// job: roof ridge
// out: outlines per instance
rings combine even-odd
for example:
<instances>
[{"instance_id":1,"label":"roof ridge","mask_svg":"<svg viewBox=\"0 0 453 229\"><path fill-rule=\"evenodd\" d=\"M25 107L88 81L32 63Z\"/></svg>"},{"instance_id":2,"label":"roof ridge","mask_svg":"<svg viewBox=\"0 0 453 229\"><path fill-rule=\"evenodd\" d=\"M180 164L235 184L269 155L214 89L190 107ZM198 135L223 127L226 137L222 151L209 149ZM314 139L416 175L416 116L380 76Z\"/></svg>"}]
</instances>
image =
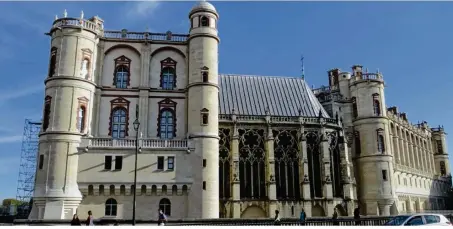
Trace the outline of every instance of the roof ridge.
<instances>
[{"instance_id":1,"label":"roof ridge","mask_svg":"<svg viewBox=\"0 0 453 229\"><path fill-rule=\"evenodd\" d=\"M280 78L289 79L296 79L300 80L305 81L304 79L300 77L290 76L271 76L261 75L243 74L231 74L219 73L219 76L234 77L234 76L239 77L257 77L264 78L262 77L271 78L277 78L282 79Z\"/></svg>"}]
</instances>

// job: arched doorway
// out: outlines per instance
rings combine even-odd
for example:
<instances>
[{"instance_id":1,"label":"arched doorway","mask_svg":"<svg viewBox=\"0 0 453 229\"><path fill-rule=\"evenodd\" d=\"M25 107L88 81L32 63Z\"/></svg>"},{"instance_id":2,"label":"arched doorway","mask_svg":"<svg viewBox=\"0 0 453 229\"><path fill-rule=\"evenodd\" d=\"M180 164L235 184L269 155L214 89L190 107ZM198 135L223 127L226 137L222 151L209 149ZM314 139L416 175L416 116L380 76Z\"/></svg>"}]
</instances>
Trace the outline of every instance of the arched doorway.
<instances>
[{"instance_id":1,"label":"arched doorway","mask_svg":"<svg viewBox=\"0 0 453 229\"><path fill-rule=\"evenodd\" d=\"M312 207L312 217L322 217L326 216L325 212L323 207L318 204L317 204Z\"/></svg>"},{"instance_id":2,"label":"arched doorway","mask_svg":"<svg viewBox=\"0 0 453 229\"><path fill-rule=\"evenodd\" d=\"M261 207L255 206L249 206L251 207L247 207L243 212L242 211L241 218L248 219L265 218L267 218L266 213Z\"/></svg>"}]
</instances>

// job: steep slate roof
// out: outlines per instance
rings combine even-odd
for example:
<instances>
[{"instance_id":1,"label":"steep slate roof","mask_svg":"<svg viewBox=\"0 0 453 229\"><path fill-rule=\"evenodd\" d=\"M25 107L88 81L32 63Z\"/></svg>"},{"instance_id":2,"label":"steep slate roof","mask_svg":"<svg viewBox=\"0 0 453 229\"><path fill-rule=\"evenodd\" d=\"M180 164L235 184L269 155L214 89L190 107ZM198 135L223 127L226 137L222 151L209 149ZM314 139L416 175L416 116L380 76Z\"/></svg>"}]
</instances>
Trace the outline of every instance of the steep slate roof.
<instances>
[{"instance_id":1,"label":"steep slate roof","mask_svg":"<svg viewBox=\"0 0 453 229\"><path fill-rule=\"evenodd\" d=\"M219 93L220 114L231 114L234 107L235 113L239 115L264 115L267 106L272 116L299 116L299 108L302 109L302 116L307 117L318 117L320 108L324 118L329 118L329 116L317 99L308 85L302 78L286 77L253 76L247 75L240 75L220 74L219 77L220 95Z\"/></svg>"}]
</instances>

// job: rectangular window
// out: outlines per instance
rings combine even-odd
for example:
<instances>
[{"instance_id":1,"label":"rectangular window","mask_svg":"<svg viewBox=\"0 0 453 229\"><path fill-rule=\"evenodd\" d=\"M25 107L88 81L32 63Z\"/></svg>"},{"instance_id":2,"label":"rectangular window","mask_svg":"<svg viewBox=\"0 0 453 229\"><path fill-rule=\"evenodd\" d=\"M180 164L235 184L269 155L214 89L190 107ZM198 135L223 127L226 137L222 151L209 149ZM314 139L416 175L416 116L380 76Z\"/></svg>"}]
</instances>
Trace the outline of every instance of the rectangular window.
<instances>
[{"instance_id":1,"label":"rectangular window","mask_svg":"<svg viewBox=\"0 0 453 229\"><path fill-rule=\"evenodd\" d=\"M44 155L40 155L39 158L39 169L43 169L44 159Z\"/></svg>"},{"instance_id":2,"label":"rectangular window","mask_svg":"<svg viewBox=\"0 0 453 229\"><path fill-rule=\"evenodd\" d=\"M204 83L208 82L208 72L202 72L202 78L203 82L206 82Z\"/></svg>"},{"instance_id":3,"label":"rectangular window","mask_svg":"<svg viewBox=\"0 0 453 229\"><path fill-rule=\"evenodd\" d=\"M105 160L104 169L107 170L111 170L112 168L112 156L105 156Z\"/></svg>"},{"instance_id":4,"label":"rectangular window","mask_svg":"<svg viewBox=\"0 0 453 229\"><path fill-rule=\"evenodd\" d=\"M203 190L206 190L206 182L204 180L202 184L203 188L202 186Z\"/></svg>"},{"instance_id":5,"label":"rectangular window","mask_svg":"<svg viewBox=\"0 0 453 229\"><path fill-rule=\"evenodd\" d=\"M167 165L167 169L169 170L173 170L174 168L174 157L168 157Z\"/></svg>"},{"instance_id":6,"label":"rectangular window","mask_svg":"<svg viewBox=\"0 0 453 229\"><path fill-rule=\"evenodd\" d=\"M208 125L208 114L204 113L203 115L202 113L202 124L204 125Z\"/></svg>"},{"instance_id":7,"label":"rectangular window","mask_svg":"<svg viewBox=\"0 0 453 229\"><path fill-rule=\"evenodd\" d=\"M123 160L123 156L116 156L115 159L115 170L121 170L122 168Z\"/></svg>"},{"instance_id":8,"label":"rectangular window","mask_svg":"<svg viewBox=\"0 0 453 229\"><path fill-rule=\"evenodd\" d=\"M203 159L203 167L206 167L206 159Z\"/></svg>"},{"instance_id":9,"label":"rectangular window","mask_svg":"<svg viewBox=\"0 0 453 229\"><path fill-rule=\"evenodd\" d=\"M436 140L437 148L438 148L438 152L439 154L443 154L443 152L442 141L440 140Z\"/></svg>"},{"instance_id":10,"label":"rectangular window","mask_svg":"<svg viewBox=\"0 0 453 229\"><path fill-rule=\"evenodd\" d=\"M163 170L164 168L164 158L163 156L159 156L158 158L157 167L158 170Z\"/></svg>"},{"instance_id":11,"label":"rectangular window","mask_svg":"<svg viewBox=\"0 0 453 229\"><path fill-rule=\"evenodd\" d=\"M387 174L387 170L382 170L382 177L384 181L387 181L388 179Z\"/></svg>"}]
</instances>

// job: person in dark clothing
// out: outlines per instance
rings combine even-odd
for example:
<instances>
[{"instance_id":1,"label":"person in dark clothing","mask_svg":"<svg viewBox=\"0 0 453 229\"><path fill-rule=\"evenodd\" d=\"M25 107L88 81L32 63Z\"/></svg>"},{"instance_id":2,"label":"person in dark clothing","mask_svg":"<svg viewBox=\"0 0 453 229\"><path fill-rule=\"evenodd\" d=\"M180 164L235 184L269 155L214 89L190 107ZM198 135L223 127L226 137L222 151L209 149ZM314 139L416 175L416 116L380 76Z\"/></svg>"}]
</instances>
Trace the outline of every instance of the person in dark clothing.
<instances>
[{"instance_id":1,"label":"person in dark clothing","mask_svg":"<svg viewBox=\"0 0 453 229\"><path fill-rule=\"evenodd\" d=\"M74 213L73 218L71 222L71 226L81 226L81 223L79 219L77 214L75 214Z\"/></svg>"},{"instance_id":2,"label":"person in dark clothing","mask_svg":"<svg viewBox=\"0 0 453 229\"><path fill-rule=\"evenodd\" d=\"M361 221L360 223L360 207L357 207L354 211L354 215L355 225L360 225Z\"/></svg>"},{"instance_id":3,"label":"person in dark clothing","mask_svg":"<svg viewBox=\"0 0 453 229\"><path fill-rule=\"evenodd\" d=\"M332 218L334 227L335 226L339 226L338 215L337 208L334 208L334 212Z\"/></svg>"},{"instance_id":4,"label":"person in dark clothing","mask_svg":"<svg viewBox=\"0 0 453 229\"><path fill-rule=\"evenodd\" d=\"M167 221L167 217L161 209L159 210L158 221L158 226L165 226L165 225Z\"/></svg>"},{"instance_id":5,"label":"person in dark clothing","mask_svg":"<svg viewBox=\"0 0 453 229\"><path fill-rule=\"evenodd\" d=\"M277 210L275 210L275 212L274 225L280 225L280 220L279 211Z\"/></svg>"},{"instance_id":6,"label":"person in dark clothing","mask_svg":"<svg viewBox=\"0 0 453 229\"><path fill-rule=\"evenodd\" d=\"M303 208L300 213L300 219L301 225L305 225L306 214Z\"/></svg>"}]
</instances>

